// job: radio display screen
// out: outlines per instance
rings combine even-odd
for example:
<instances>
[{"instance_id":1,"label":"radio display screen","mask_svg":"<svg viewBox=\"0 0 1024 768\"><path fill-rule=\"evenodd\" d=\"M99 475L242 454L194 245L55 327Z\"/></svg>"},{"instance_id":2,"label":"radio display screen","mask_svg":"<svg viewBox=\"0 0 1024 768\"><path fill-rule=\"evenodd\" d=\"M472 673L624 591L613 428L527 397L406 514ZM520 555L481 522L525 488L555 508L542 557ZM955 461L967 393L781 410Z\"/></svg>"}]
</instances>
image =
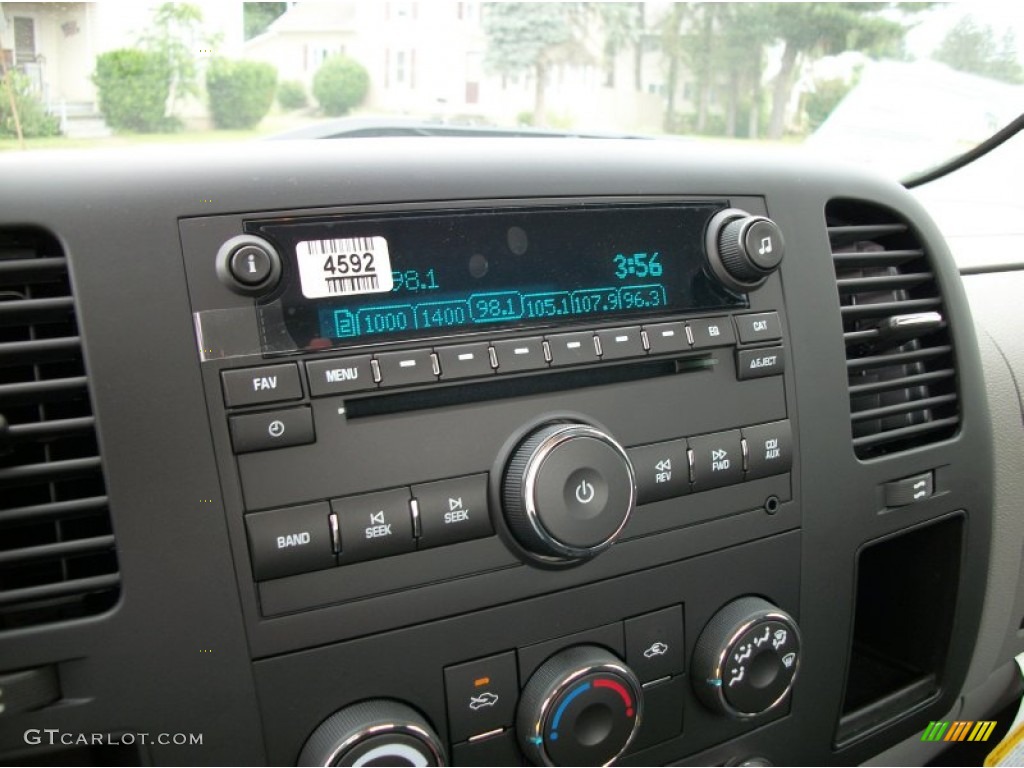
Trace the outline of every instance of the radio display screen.
<instances>
[{"instance_id":1,"label":"radio display screen","mask_svg":"<svg viewBox=\"0 0 1024 768\"><path fill-rule=\"evenodd\" d=\"M668 205L590 206L523 209L472 209L463 211L336 217L331 219L254 222L248 229L275 242L284 260L282 287L261 309L276 308L295 349L321 349L462 334L634 318L746 306L746 296L725 289L705 271L704 232L708 221L725 203L681 203Z\"/></svg>"}]
</instances>

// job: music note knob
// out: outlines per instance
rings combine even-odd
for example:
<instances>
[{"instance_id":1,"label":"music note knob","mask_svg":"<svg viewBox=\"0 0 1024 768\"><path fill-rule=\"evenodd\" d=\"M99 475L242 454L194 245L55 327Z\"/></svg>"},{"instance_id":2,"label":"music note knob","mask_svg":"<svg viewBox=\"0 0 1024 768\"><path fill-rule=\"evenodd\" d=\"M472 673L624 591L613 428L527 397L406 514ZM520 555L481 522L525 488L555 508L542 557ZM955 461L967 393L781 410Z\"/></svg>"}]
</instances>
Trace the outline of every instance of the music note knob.
<instances>
[{"instance_id":1,"label":"music note knob","mask_svg":"<svg viewBox=\"0 0 1024 768\"><path fill-rule=\"evenodd\" d=\"M761 286L780 265L784 252L784 241L782 233L777 224L766 217L753 215L738 209L727 209L716 214L709 223L705 244L710 268L715 277L730 289L742 292L747 292Z\"/></svg>"}]
</instances>

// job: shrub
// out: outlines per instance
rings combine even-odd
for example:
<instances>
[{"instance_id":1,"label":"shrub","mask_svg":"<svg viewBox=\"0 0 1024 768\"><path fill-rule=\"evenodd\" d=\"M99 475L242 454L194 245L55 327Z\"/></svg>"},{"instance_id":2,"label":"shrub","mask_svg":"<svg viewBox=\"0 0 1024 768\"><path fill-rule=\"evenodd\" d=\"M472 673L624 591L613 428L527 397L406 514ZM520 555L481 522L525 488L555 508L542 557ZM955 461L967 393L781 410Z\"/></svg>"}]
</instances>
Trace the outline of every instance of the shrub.
<instances>
[{"instance_id":1,"label":"shrub","mask_svg":"<svg viewBox=\"0 0 1024 768\"><path fill-rule=\"evenodd\" d=\"M22 135L26 138L57 136L60 132L58 118L46 113L42 103L32 91L28 77L18 72L9 71L8 75L22 131ZM7 94L1 94L0 99L0 136L17 136L17 130Z\"/></svg>"},{"instance_id":2,"label":"shrub","mask_svg":"<svg viewBox=\"0 0 1024 768\"><path fill-rule=\"evenodd\" d=\"M365 68L353 59L339 55L327 59L314 76L313 93L323 111L330 116L344 115L364 100L369 87L369 77Z\"/></svg>"},{"instance_id":3,"label":"shrub","mask_svg":"<svg viewBox=\"0 0 1024 768\"><path fill-rule=\"evenodd\" d=\"M165 128L164 114L170 87L171 73L165 59L158 54L134 49L120 49L101 54L97 57L96 70L92 78L98 90L100 112L111 129L121 131L155 132Z\"/></svg>"},{"instance_id":4,"label":"shrub","mask_svg":"<svg viewBox=\"0 0 1024 768\"><path fill-rule=\"evenodd\" d=\"M214 59L206 72L206 84L211 115L216 128L254 128L268 112L273 102L277 80L277 69L268 63L243 60Z\"/></svg>"},{"instance_id":5,"label":"shrub","mask_svg":"<svg viewBox=\"0 0 1024 768\"><path fill-rule=\"evenodd\" d=\"M805 110L807 115L809 130L814 131L821 126L850 91L856 83L856 80L849 82L840 78L815 81L813 91L807 94L805 104Z\"/></svg>"},{"instance_id":6,"label":"shrub","mask_svg":"<svg viewBox=\"0 0 1024 768\"><path fill-rule=\"evenodd\" d=\"M300 109L307 106L308 100L305 88L301 82L293 80L288 81L283 81L278 85L277 94L277 100L282 109L289 110Z\"/></svg>"}]
</instances>

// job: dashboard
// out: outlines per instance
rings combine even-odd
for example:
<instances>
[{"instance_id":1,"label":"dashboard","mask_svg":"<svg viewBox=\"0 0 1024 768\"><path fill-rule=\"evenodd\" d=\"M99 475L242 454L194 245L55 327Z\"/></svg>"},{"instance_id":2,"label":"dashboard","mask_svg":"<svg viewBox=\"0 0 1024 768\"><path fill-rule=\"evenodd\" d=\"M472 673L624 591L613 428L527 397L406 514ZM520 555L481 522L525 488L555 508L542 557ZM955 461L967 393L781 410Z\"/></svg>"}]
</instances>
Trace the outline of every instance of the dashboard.
<instances>
[{"instance_id":1,"label":"dashboard","mask_svg":"<svg viewBox=\"0 0 1024 768\"><path fill-rule=\"evenodd\" d=\"M923 205L897 183L818 159L629 140L388 138L4 158L0 235L0 764L565 765L924 763L948 743L921 737L936 721L985 722L1019 693L1013 657L1024 648L1021 566L1021 344L1017 312L1023 272L990 268L962 276Z\"/></svg>"}]
</instances>

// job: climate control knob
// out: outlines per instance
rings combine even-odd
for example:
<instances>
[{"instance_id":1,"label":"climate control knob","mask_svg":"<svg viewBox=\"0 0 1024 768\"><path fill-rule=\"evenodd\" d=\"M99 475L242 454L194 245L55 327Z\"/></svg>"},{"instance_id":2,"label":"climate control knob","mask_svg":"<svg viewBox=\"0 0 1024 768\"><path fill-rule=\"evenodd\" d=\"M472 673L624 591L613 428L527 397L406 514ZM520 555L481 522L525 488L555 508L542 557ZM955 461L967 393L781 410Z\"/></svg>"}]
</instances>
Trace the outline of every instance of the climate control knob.
<instances>
[{"instance_id":1,"label":"climate control knob","mask_svg":"<svg viewBox=\"0 0 1024 768\"><path fill-rule=\"evenodd\" d=\"M311 735L300 754L298 766L445 766L444 754L440 741L428 722L411 707L393 700L378 699L365 701L345 708L325 720Z\"/></svg>"},{"instance_id":2,"label":"climate control knob","mask_svg":"<svg viewBox=\"0 0 1024 768\"><path fill-rule=\"evenodd\" d=\"M783 702L792 688L799 665L801 651L799 630L793 618L764 599L756 597L743 597L724 606L705 627L697 641L693 661L693 682L698 698L712 710L734 718L750 718L772 710Z\"/></svg>"},{"instance_id":3,"label":"climate control knob","mask_svg":"<svg viewBox=\"0 0 1024 768\"><path fill-rule=\"evenodd\" d=\"M608 765L628 749L640 723L642 712L642 687L634 673L612 653L597 646L578 646L564 650L547 660L531 677L520 700L516 722L518 738L523 752L534 764L551 766Z\"/></svg>"},{"instance_id":4,"label":"climate control knob","mask_svg":"<svg viewBox=\"0 0 1024 768\"><path fill-rule=\"evenodd\" d=\"M636 505L636 485L633 467L624 449L610 436L591 426L578 423L554 423L543 427L528 436L516 449L506 467L503 486L503 507L509 529L518 542L531 554L543 560L572 561L592 557L611 545L621 534Z\"/></svg>"},{"instance_id":5,"label":"climate control knob","mask_svg":"<svg viewBox=\"0 0 1024 768\"><path fill-rule=\"evenodd\" d=\"M759 287L779 266L784 254L784 241L780 228L772 220L762 216L756 216L738 209L728 209L718 213L711 219L707 231L705 244L710 268L716 277L730 289L746 292Z\"/></svg>"}]
</instances>

